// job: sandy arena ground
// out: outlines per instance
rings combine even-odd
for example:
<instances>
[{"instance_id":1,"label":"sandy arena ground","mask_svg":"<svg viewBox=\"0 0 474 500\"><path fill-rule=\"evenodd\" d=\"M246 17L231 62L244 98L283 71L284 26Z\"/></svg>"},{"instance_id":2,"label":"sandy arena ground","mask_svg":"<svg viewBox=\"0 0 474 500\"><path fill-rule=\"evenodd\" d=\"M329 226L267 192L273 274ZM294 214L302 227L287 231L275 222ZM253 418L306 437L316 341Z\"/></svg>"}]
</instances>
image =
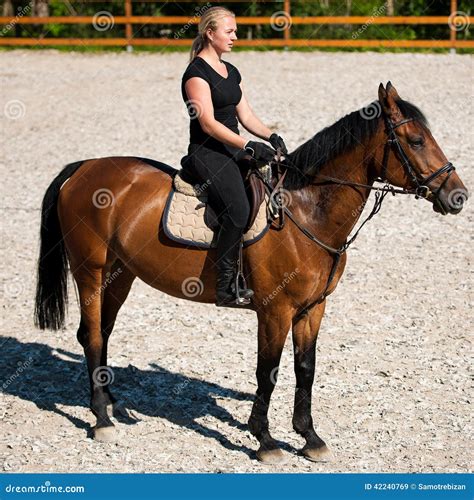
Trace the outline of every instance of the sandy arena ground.
<instances>
[{"instance_id":1,"label":"sandy arena ground","mask_svg":"<svg viewBox=\"0 0 474 500\"><path fill-rule=\"evenodd\" d=\"M272 400L270 423L274 437L285 443L287 463L277 467L262 466L253 456L258 443L245 428L256 387L256 318L253 313L222 309L171 298L137 281L120 315L109 348L115 391L130 413L117 424L121 440L116 444L98 444L89 437L94 418L88 408L89 390L82 351L75 337L79 316L73 290L66 330L57 333L36 331L32 319L41 199L52 178L66 163L91 157L129 155L152 157L177 167L188 145L188 119L180 94L180 77L186 65L186 54L86 54L18 50L0 53L1 110L2 254L1 278L2 312L0 423L0 471L21 472L465 472L471 470L473 429L469 372L472 324L472 203L460 215L443 217L434 213L426 201L389 196L380 214L366 228L350 251L346 272L336 292L330 297L319 339L313 413L318 432L336 454L333 463L310 463L296 453L303 443L291 427L294 381L290 336L283 355L279 382ZM401 95L424 109L435 137L468 187L474 186L472 135L472 56L462 55L244 52L227 56L240 69L250 103L262 120L280 132L291 150L344 114L364 106L376 98L379 82L392 81Z\"/></svg>"}]
</instances>

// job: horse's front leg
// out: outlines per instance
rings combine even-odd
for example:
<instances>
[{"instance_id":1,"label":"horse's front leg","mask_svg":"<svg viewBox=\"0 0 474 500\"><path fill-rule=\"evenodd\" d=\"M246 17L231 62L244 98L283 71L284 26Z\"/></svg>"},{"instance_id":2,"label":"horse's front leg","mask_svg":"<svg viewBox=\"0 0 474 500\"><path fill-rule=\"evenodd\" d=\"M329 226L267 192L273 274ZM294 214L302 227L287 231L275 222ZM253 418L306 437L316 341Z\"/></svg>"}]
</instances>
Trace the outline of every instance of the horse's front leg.
<instances>
[{"instance_id":1,"label":"horse's front leg","mask_svg":"<svg viewBox=\"0 0 474 500\"><path fill-rule=\"evenodd\" d=\"M296 387L294 404L293 429L307 441L302 450L303 455L311 461L326 461L331 459L331 454L325 443L315 432L311 412L312 387L314 379L315 367L316 342L325 307L325 301L315 307L299 320L294 320L292 328L294 351L294 366L296 378Z\"/></svg>"},{"instance_id":2,"label":"horse's front leg","mask_svg":"<svg viewBox=\"0 0 474 500\"><path fill-rule=\"evenodd\" d=\"M261 461L267 463L279 463L285 458L277 443L271 436L269 432L268 412L271 396L276 383L280 359L287 335L291 325L291 313L283 307L278 308L275 303L275 309L258 312L258 359L256 375L258 387L250 418L248 423L250 432L258 439L260 446L257 452L257 458Z\"/></svg>"}]
</instances>

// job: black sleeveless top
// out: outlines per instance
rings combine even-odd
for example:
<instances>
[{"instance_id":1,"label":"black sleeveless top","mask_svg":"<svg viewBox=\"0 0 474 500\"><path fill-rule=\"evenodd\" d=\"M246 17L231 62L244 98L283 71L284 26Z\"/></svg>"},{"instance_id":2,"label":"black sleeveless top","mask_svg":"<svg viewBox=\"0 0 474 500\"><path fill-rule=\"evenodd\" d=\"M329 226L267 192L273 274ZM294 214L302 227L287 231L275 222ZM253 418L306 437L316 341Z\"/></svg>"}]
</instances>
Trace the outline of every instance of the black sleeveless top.
<instances>
[{"instance_id":1,"label":"black sleeveless top","mask_svg":"<svg viewBox=\"0 0 474 500\"><path fill-rule=\"evenodd\" d=\"M187 106L190 117L190 144L203 144L212 149L221 149L222 143L211 137L203 131L196 116L199 110L193 108L186 93L185 85L188 80L193 77L199 77L203 79L208 83L210 87L215 119L226 126L234 132L239 134L237 114L236 113L236 107L241 100L242 94L239 84L241 81L241 76L237 68L227 61L224 61L228 72L228 77L224 78L202 58L197 56L188 66L182 78L181 90L183 99Z\"/></svg>"}]
</instances>

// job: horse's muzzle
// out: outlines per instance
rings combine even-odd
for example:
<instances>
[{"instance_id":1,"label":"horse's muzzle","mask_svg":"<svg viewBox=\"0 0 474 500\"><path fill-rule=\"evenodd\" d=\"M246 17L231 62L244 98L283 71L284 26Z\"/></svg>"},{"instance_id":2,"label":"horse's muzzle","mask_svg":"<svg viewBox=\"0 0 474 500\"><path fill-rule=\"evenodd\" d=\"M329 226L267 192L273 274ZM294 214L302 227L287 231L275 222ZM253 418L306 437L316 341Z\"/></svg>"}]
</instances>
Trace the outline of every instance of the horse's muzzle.
<instances>
[{"instance_id":1,"label":"horse's muzzle","mask_svg":"<svg viewBox=\"0 0 474 500\"><path fill-rule=\"evenodd\" d=\"M463 208L469 196L467 189L463 186L452 189L448 191L445 189L440 190L438 194L433 197L432 202L434 211L443 215L452 214L458 214Z\"/></svg>"}]
</instances>

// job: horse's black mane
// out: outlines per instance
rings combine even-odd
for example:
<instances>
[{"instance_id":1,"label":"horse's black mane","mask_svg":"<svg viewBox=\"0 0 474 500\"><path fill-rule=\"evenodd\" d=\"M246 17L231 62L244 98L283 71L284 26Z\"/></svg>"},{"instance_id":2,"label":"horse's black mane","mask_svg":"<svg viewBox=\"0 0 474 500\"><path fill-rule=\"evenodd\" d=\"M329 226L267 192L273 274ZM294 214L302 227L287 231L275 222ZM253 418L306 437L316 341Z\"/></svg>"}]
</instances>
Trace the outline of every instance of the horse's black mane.
<instances>
[{"instance_id":1,"label":"horse's black mane","mask_svg":"<svg viewBox=\"0 0 474 500\"><path fill-rule=\"evenodd\" d=\"M308 185L312 178L324 164L359 145L372 136L377 130L382 119L379 101L374 101L373 103L362 109L346 115L330 126L325 128L288 155L288 163L291 168L288 169L284 183L284 187L289 190L300 189ZM396 102L404 118L412 118L421 122L424 126L429 127L426 118L420 109L411 103L400 98ZM369 119L371 111L380 116Z\"/></svg>"}]
</instances>

